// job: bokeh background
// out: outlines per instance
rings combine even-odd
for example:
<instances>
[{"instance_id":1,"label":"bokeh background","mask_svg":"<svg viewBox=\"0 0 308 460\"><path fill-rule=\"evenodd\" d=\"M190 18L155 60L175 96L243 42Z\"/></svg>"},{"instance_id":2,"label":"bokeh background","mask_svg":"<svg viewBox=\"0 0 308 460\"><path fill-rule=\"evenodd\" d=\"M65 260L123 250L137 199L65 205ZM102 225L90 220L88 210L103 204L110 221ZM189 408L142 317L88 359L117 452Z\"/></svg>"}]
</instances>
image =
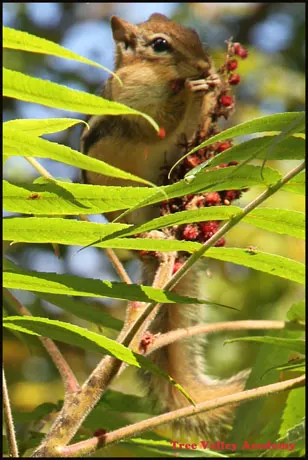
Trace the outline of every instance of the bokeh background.
<instances>
[{"instance_id":1,"label":"bokeh background","mask_svg":"<svg viewBox=\"0 0 308 460\"><path fill-rule=\"evenodd\" d=\"M209 49L217 66L222 63L226 46L224 41L231 37L249 49L249 58L240 62L238 72L243 80L235 92L237 100L236 112L227 123L232 125L260 116L286 111L299 111L304 109L304 51L305 3L91 3L25 3L3 3L3 25L31 33L58 43L109 68L113 68L114 49L109 22L111 15L117 15L135 23L145 21L152 12L159 12L182 24L196 29L202 41ZM212 320L255 318L284 318L289 307L303 297L303 289L295 283L232 264L212 261L210 265L213 277L205 283L203 295L216 301L238 308L241 312L235 315L226 310L212 309ZM30 411L40 404L49 401L55 402L63 397L62 386L56 371L43 350L34 343L18 341L9 331L4 334L4 360L11 397L15 410ZM79 276L113 280L119 279L108 259L99 249L91 247L76 255L77 247L60 247L61 258L56 257L52 247L47 245L25 245L3 246L6 256L22 267L39 271L69 273ZM6 67L84 91L95 93L109 75L101 70L77 62L4 49L3 60ZM242 223L227 235L227 246L246 247L252 245L263 251L282 255L300 261L304 261L304 245L297 239L260 230ZM211 369L215 375L226 376L250 364L257 350L255 345L244 346L235 343L222 348L226 335L211 337L207 346ZM4 121L18 118L81 117L77 114L5 98L4 103ZM35 314L71 322L97 330L96 325L91 325L24 291L13 292ZM61 348L82 382L100 357L61 343ZM4 166L4 178L14 183L32 182L39 174L23 158L13 156ZM279 192L265 204L269 206L304 211L304 198L296 194ZM40 160L51 174L79 182L79 170L50 160ZM142 389L131 382L135 377L129 369L112 387L125 392L142 394ZM79 127L63 132L46 137L78 149ZM138 263L127 251L120 251L120 255L131 277L138 282ZM118 317L122 316L124 305L105 300L99 304ZM269 161L268 165L285 172L295 166L295 161L277 162ZM261 190L253 189L243 195L238 204L243 207ZM93 221L104 222L103 216L90 216ZM6 219L14 214L4 212ZM110 337L114 337L113 331L107 331Z\"/></svg>"}]
</instances>

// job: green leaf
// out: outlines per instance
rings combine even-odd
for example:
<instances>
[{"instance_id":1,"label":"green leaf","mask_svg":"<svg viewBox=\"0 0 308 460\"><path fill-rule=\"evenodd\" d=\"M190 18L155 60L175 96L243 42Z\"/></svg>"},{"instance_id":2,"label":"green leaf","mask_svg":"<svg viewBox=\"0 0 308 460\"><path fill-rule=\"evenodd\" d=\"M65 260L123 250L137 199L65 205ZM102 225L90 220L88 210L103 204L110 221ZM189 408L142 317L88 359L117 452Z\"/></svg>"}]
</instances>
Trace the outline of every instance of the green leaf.
<instances>
[{"instance_id":1,"label":"green leaf","mask_svg":"<svg viewBox=\"0 0 308 460\"><path fill-rule=\"evenodd\" d=\"M305 372L305 361L307 361L303 358L304 359L299 359L291 360L285 363L276 365L265 371L264 375L271 371L275 370L278 371L288 371Z\"/></svg>"},{"instance_id":2,"label":"green leaf","mask_svg":"<svg viewBox=\"0 0 308 460\"><path fill-rule=\"evenodd\" d=\"M245 135L263 132L274 132L276 131L281 132L285 131L290 135L297 132L300 132L305 129L305 112L284 112L286 113L281 113L258 118L249 121L230 128L210 138L191 150L178 161L172 168L172 169L187 156L203 148L216 142ZM193 175L196 175L198 171L198 166L189 173ZM294 125L295 130L290 130L290 125Z\"/></svg>"},{"instance_id":3,"label":"green leaf","mask_svg":"<svg viewBox=\"0 0 308 460\"><path fill-rule=\"evenodd\" d=\"M264 168L263 179L261 175L261 168L254 166L245 166L236 172L231 179L230 172L234 167L206 172L197 176L195 180L190 184L183 180L175 184L163 187L152 188L144 187L129 187L97 186L81 184L71 184L58 181L54 181L48 185L23 184L17 186L4 181L3 193L5 201L5 210L12 212L19 212L25 214L61 214L69 215L102 213L130 208L129 213L140 207L161 202L162 200L183 196L189 194L232 189L240 189L253 186L268 186L277 182L282 177L278 172L270 168ZM40 200L29 200L29 196L33 193L40 193Z\"/></svg>"},{"instance_id":4,"label":"green leaf","mask_svg":"<svg viewBox=\"0 0 308 460\"><path fill-rule=\"evenodd\" d=\"M189 211L184 211L158 218L139 226L113 223L103 224L58 218L23 217L7 218L3 220L3 239L7 241L34 243L46 243L80 245L85 246L94 241L93 246L97 245L103 240L108 241L109 238L128 236L168 226L192 222L200 222L208 220L215 220L226 219L241 212L240 208L223 206L218 206ZM282 233L297 237L304 237L304 214L299 212L268 208L260 208L251 212L243 221L264 229L278 233ZM144 240L146 244L150 240ZM122 244L125 246L125 239ZM179 244L174 240L175 245Z\"/></svg>"},{"instance_id":5,"label":"green leaf","mask_svg":"<svg viewBox=\"0 0 308 460\"><path fill-rule=\"evenodd\" d=\"M49 81L29 76L23 73L3 68L3 95L7 97L15 98L23 101L36 103L51 107L87 114L98 115L139 115L145 118L154 128L157 132L159 129L157 123L149 116L119 103L109 101L98 96L75 90Z\"/></svg>"},{"instance_id":6,"label":"green leaf","mask_svg":"<svg viewBox=\"0 0 308 460\"><path fill-rule=\"evenodd\" d=\"M285 401L285 397L282 392L280 395L272 395L272 399L266 398L245 402L238 407L236 411L236 417L231 436L231 442L236 442L242 445L247 440L254 442L258 441L267 442L269 439L276 439L280 425L280 420L284 406ZM289 349L276 346L269 344L261 343L256 347L257 353L253 361L252 369L246 384L246 389L250 389L274 383L279 381L279 374L277 370L272 372L264 372L273 367L274 362L275 363L289 360L290 353ZM303 335L301 331L293 331L286 329L282 331L272 332L271 335L280 338L299 338ZM273 422L270 431L270 438L267 433L269 426L269 419L263 416L267 413ZM263 426L264 430L260 431Z\"/></svg>"},{"instance_id":7,"label":"green leaf","mask_svg":"<svg viewBox=\"0 0 308 460\"><path fill-rule=\"evenodd\" d=\"M197 457L208 458L206 457L215 458L227 458L228 456L216 451L212 450L209 448L203 449L198 442L194 443L187 439L187 443L185 440L178 441L177 447L174 449L172 446L172 441L160 440L156 440L140 438L131 438L131 439L122 441L121 444L134 445L145 447L149 450L154 452L171 456L182 457ZM182 443L191 445L195 443L196 449L180 449L178 445L181 441ZM208 441L204 441L205 443Z\"/></svg>"},{"instance_id":8,"label":"green leaf","mask_svg":"<svg viewBox=\"0 0 308 460\"><path fill-rule=\"evenodd\" d=\"M305 319L305 302L306 301L302 300L293 305L287 313L287 318L291 321L299 321L297 320L304 321Z\"/></svg>"},{"instance_id":9,"label":"green leaf","mask_svg":"<svg viewBox=\"0 0 308 460\"><path fill-rule=\"evenodd\" d=\"M305 176L305 171L302 171L293 178L286 184L283 186L282 190L286 190L286 191L295 193L303 195L305 195L306 191Z\"/></svg>"},{"instance_id":10,"label":"green leaf","mask_svg":"<svg viewBox=\"0 0 308 460\"><path fill-rule=\"evenodd\" d=\"M267 136L264 137L252 139L234 146L223 152L215 156L208 164L213 166L232 161L243 161L251 157L255 154L257 159L264 159L268 150L274 139L277 139L278 136ZM272 149L270 155L270 160L299 160L305 158L305 140L301 138L291 137L281 142Z\"/></svg>"},{"instance_id":11,"label":"green leaf","mask_svg":"<svg viewBox=\"0 0 308 460\"><path fill-rule=\"evenodd\" d=\"M85 245L94 238L106 237L129 227L128 225L116 223L102 224L91 222L86 222L69 219L55 218L25 217L27 218L8 218L4 219L4 240L17 242L38 243L56 243L60 244Z\"/></svg>"},{"instance_id":12,"label":"green leaf","mask_svg":"<svg viewBox=\"0 0 308 460\"><path fill-rule=\"evenodd\" d=\"M196 210L183 211L156 218L141 225L132 227L120 232L118 236L128 236L145 232L148 232L152 230L165 228L170 226L182 224L215 220L226 220L242 212L241 209L235 206L211 206L213 207L200 208Z\"/></svg>"},{"instance_id":13,"label":"green leaf","mask_svg":"<svg viewBox=\"0 0 308 460\"><path fill-rule=\"evenodd\" d=\"M39 405L33 410L29 412L20 412L14 411L13 416L15 424L16 423L28 423L32 421L36 422L52 413L54 411L58 411L59 409L58 405L48 402Z\"/></svg>"},{"instance_id":14,"label":"green leaf","mask_svg":"<svg viewBox=\"0 0 308 460\"><path fill-rule=\"evenodd\" d=\"M280 437L286 436L288 431L294 426L299 424L305 416L305 387L298 388L292 389L289 393L287 400L285 409L283 414L283 418L281 426L279 432Z\"/></svg>"},{"instance_id":15,"label":"green leaf","mask_svg":"<svg viewBox=\"0 0 308 460\"><path fill-rule=\"evenodd\" d=\"M83 57L51 41L41 38L29 33L11 28L7 27L3 27L3 47L6 48L20 50L54 56L65 59L78 61L104 70L114 75L112 71L101 65L93 61Z\"/></svg>"},{"instance_id":16,"label":"green leaf","mask_svg":"<svg viewBox=\"0 0 308 460\"><path fill-rule=\"evenodd\" d=\"M46 221L41 218L38 222L39 227L35 230L33 227L37 218L26 218L28 219L14 218L18 220L18 226L16 232L14 229L14 223L13 219L4 219L4 239L16 241L31 242L69 244L86 245L94 239L103 235L105 230L99 230L102 225L94 223L85 223L71 220L65 221L61 219L54 219L50 220L50 228L46 229ZM303 284L305 283L304 265L299 262L277 255L266 253L256 250L252 251L238 248L210 248L204 256L207 257L234 263L248 267L294 281ZM116 238L94 243L95 246L104 248L108 247L120 249L159 251L183 251L193 253L201 247L200 243L172 240L155 240L148 238ZM110 229L109 225L123 225L121 224L108 224L106 229L105 236ZM45 226L42 229L42 220ZM52 221L56 221L54 227ZM96 226L98 232L94 232Z\"/></svg>"},{"instance_id":17,"label":"green leaf","mask_svg":"<svg viewBox=\"0 0 308 460\"><path fill-rule=\"evenodd\" d=\"M127 412L149 414L153 414L157 415L161 412L158 409L153 411L153 402L148 399L150 398L145 398L112 390L107 390L103 395L98 405L99 407L105 411L109 410L123 412L123 411Z\"/></svg>"},{"instance_id":18,"label":"green leaf","mask_svg":"<svg viewBox=\"0 0 308 460\"><path fill-rule=\"evenodd\" d=\"M22 332L46 337L66 343L93 352L110 355L130 365L147 370L168 380L191 402L191 398L187 394L184 389L150 360L115 341L106 337L75 325L66 323L56 320L52 320L45 318L21 316L4 317L4 327L18 329Z\"/></svg>"},{"instance_id":19,"label":"green leaf","mask_svg":"<svg viewBox=\"0 0 308 460\"><path fill-rule=\"evenodd\" d=\"M148 286L122 283L95 279L77 277L77 276L52 273L48 273L23 270L16 266L15 268L4 272L3 277L3 281L4 287L15 289L28 290L38 292L79 296L100 297L146 302L153 301L160 303L182 303L191 304L189 303L213 304L213 302L189 297L181 296L173 292L170 292Z\"/></svg>"},{"instance_id":20,"label":"green leaf","mask_svg":"<svg viewBox=\"0 0 308 460\"><path fill-rule=\"evenodd\" d=\"M142 197L152 195L154 190L144 187L112 187L96 186L81 184L72 184L65 182L57 181L53 181L48 184L28 184L18 185L12 184L3 180L4 209L13 212L20 212L24 214L67 215L90 214L96 214L125 208L136 203L140 193ZM32 194L38 194L40 199L31 199Z\"/></svg>"},{"instance_id":21,"label":"green leaf","mask_svg":"<svg viewBox=\"0 0 308 460\"><path fill-rule=\"evenodd\" d=\"M295 351L305 355L305 345L304 341L300 339L282 338L266 336L253 336L251 337L241 337L233 339L226 340L225 343L230 343L240 341L248 341L266 343L276 346L280 347L285 348L291 351Z\"/></svg>"},{"instance_id":22,"label":"green leaf","mask_svg":"<svg viewBox=\"0 0 308 460\"><path fill-rule=\"evenodd\" d=\"M125 224L99 224L60 219L28 218L15 218L11 219L4 219L4 240L12 241L35 243L51 243L81 245L85 246L97 239L106 236L119 228L125 228ZM256 250L252 251L238 248L223 248L215 247L209 249L204 256L244 266L303 284L305 283L305 266L299 262L278 255L266 253ZM135 250L160 251L182 251L193 253L202 247L200 243L174 240L154 240L150 238L114 238L94 243L95 247ZM67 294L69 292L57 292Z\"/></svg>"},{"instance_id":23,"label":"green leaf","mask_svg":"<svg viewBox=\"0 0 308 460\"><path fill-rule=\"evenodd\" d=\"M279 172L270 168L263 168L256 166L246 165L239 168L235 166L213 170L206 170L196 176L192 182L185 180L180 181L172 185L158 188L150 197L140 201L134 206L121 215L118 219L131 212L141 207L168 199L189 194L202 193L206 191L216 191L238 189L238 190L249 187L258 185L263 186L270 186L282 178ZM161 195L163 191L165 196Z\"/></svg>"},{"instance_id":24,"label":"green leaf","mask_svg":"<svg viewBox=\"0 0 308 460\"><path fill-rule=\"evenodd\" d=\"M149 182L131 174L109 165L102 161L83 154L66 146L58 144L12 128L7 123L3 127L3 145L6 155L11 156L26 156L44 158L49 158L78 168L96 172L104 175L137 181L149 185Z\"/></svg>"},{"instance_id":25,"label":"green leaf","mask_svg":"<svg viewBox=\"0 0 308 460\"><path fill-rule=\"evenodd\" d=\"M106 312L107 307L103 307L103 305L98 305L94 304L89 301L87 302L78 300L65 295L58 295L38 293L37 295L39 298L51 303L68 312L78 317L86 320L95 324L120 331L124 322L112 316Z\"/></svg>"},{"instance_id":26,"label":"green leaf","mask_svg":"<svg viewBox=\"0 0 308 460\"><path fill-rule=\"evenodd\" d=\"M15 130L22 131L29 134L36 136L40 136L46 134L50 134L65 130L79 123L87 124L84 120L69 118L49 118L47 119L16 119L5 122L2 126L11 128Z\"/></svg>"},{"instance_id":27,"label":"green leaf","mask_svg":"<svg viewBox=\"0 0 308 460\"><path fill-rule=\"evenodd\" d=\"M248 267L293 281L301 284L305 284L305 266L299 262L278 255L257 251L250 252L252 251L236 248L212 248L206 252L205 257L213 258L230 262Z\"/></svg>"},{"instance_id":28,"label":"green leaf","mask_svg":"<svg viewBox=\"0 0 308 460\"><path fill-rule=\"evenodd\" d=\"M242 212L241 208L233 206L214 206L192 210L179 212L154 219L139 226L135 226L119 232L117 236L127 236L175 225L212 220L226 220ZM258 208L249 213L242 221L263 229L280 234L285 234L299 238L305 239L305 214L300 212L288 210L271 208Z\"/></svg>"},{"instance_id":29,"label":"green leaf","mask_svg":"<svg viewBox=\"0 0 308 460\"><path fill-rule=\"evenodd\" d=\"M304 417L300 423L292 427L287 431L285 435L279 438L276 442L283 444L292 444L294 447L292 454L296 454L298 452L297 458L301 457L305 457L305 433L306 435L305 426L305 419ZM273 452L270 452L271 456L282 456L281 455L282 451L279 455L279 451L275 451L275 455L273 455ZM287 451L285 451L283 456L288 456ZM303 407L304 409L304 402Z\"/></svg>"},{"instance_id":30,"label":"green leaf","mask_svg":"<svg viewBox=\"0 0 308 460\"><path fill-rule=\"evenodd\" d=\"M301 212L283 209L265 208L258 208L253 211L242 220L247 223L248 223L260 228L279 234L284 234L303 239L305 239L305 214Z\"/></svg>"}]
</instances>

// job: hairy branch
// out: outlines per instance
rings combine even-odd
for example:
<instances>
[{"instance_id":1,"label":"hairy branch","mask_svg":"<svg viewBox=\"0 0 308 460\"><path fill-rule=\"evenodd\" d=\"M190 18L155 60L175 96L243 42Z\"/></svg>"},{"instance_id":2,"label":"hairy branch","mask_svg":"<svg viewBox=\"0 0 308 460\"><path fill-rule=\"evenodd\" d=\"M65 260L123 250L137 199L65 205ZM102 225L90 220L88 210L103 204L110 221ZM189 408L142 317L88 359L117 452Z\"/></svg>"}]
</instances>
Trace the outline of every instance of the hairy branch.
<instances>
[{"instance_id":1,"label":"hairy branch","mask_svg":"<svg viewBox=\"0 0 308 460\"><path fill-rule=\"evenodd\" d=\"M86 417L101 397L113 378L118 372L122 364L121 362L107 355L99 364L82 387L81 391L74 396L73 400L66 399L60 414L51 428L48 434L34 454L34 457L64 456L64 446L68 444L79 428ZM249 213L276 192L285 184L302 171L305 167L305 163L303 162L270 187L244 208L242 212L233 217L196 252L187 261L163 287L166 290L171 290L177 283L188 271L197 260L213 245L232 228ZM135 336L153 310L157 307L156 303L147 304L147 306L134 323L124 334L120 333L121 343L127 346L131 344ZM198 407L202 411L210 409L234 402L238 402L247 399L244 394L243 400L241 398L244 392L240 392L238 401L233 401L230 396L226 397L219 399L221 405L215 406L215 400L209 408L209 402L207 402L192 408L190 413L187 407L178 411L176 417L182 417L195 414ZM162 415L163 421L159 417L157 422L154 426L169 421L168 414ZM130 427L127 427L124 436L127 437L136 432L130 432ZM249 390L248 395L254 395L254 390ZM285 382L283 382L275 385L281 385ZM143 431L149 428L146 426Z\"/></svg>"},{"instance_id":2,"label":"hairy branch","mask_svg":"<svg viewBox=\"0 0 308 460\"><path fill-rule=\"evenodd\" d=\"M3 395L4 417L4 422L5 426L8 445L9 457L19 457L18 449L15 432L9 397L6 381L4 369L3 367L3 377L2 387Z\"/></svg>"},{"instance_id":3,"label":"hairy branch","mask_svg":"<svg viewBox=\"0 0 308 460\"><path fill-rule=\"evenodd\" d=\"M303 385L305 381L305 376L301 376L296 378L244 391L221 397L192 406L193 405L167 413L124 427L104 435L86 440L67 447L57 447L58 456L69 457L74 457L88 454L95 449L115 443L130 437L135 436L145 431L151 430L162 424L215 409L232 404L237 404L246 401L257 399L261 397L296 388Z\"/></svg>"},{"instance_id":4,"label":"hairy branch","mask_svg":"<svg viewBox=\"0 0 308 460\"><path fill-rule=\"evenodd\" d=\"M156 336L153 344L149 345L146 355L148 355L154 351L178 340L195 335L202 334L210 334L219 332L247 330L247 329L254 330L274 329L277 330L287 329L292 328L293 330L296 326L289 322L269 320L244 320L240 321L221 322L212 324L201 324L187 328L178 329ZM305 327L298 325L299 330Z\"/></svg>"},{"instance_id":5,"label":"hairy branch","mask_svg":"<svg viewBox=\"0 0 308 460\"><path fill-rule=\"evenodd\" d=\"M50 356L53 362L58 370L63 382L64 387L67 394L71 394L77 392L80 388L79 384L74 374L69 365L60 351L53 341L51 339L43 337L38 337L44 347ZM22 315L32 316L31 312L7 289L5 288L3 292L4 298L10 303L18 309Z\"/></svg>"}]
</instances>

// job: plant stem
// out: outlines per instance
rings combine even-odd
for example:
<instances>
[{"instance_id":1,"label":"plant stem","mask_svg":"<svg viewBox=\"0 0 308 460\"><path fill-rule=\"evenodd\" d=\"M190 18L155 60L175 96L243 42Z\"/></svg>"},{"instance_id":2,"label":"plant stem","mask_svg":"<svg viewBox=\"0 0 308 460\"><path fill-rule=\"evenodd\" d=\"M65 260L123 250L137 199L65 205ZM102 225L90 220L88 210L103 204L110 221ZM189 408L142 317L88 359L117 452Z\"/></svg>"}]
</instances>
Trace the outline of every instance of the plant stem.
<instances>
[{"instance_id":1,"label":"plant stem","mask_svg":"<svg viewBox=\"0 0 308 460\"><path fill-rule=\"evenodd\" d=\"M116 255L113 249L109 248L105 248L105 251L110 260L119 276L121 280L127 284L132 284L132 282L128 274L123 265L119 259ZM80 219L84 221L90 222L90 221L87 216L83 215L79 215Z\"/></svg>"},{"instance_id":2,"label":"plant stem","mask_svg":"<svg viewBox=\"0 0 308 460\"><path fill-rule=\"evenodd\" d=\"M84 455L89 453L95 449L115 443L130 437L135 436L145 431L152 430L162 424L215 409L232 404L237 404L241 402L257 399L261 397L292 389L303 385L305 381L305 375L296 378L244 391L221 397L195 405L189 406L142 421L116 430L99 437L91 438L85 441L80 442L67 447L58 447L57 449L59 456L70 457L74 457Z\"/></svg>"},{"instance_id":3,"label":"plant stem","mask_svg":"<svg viewBox=\"0 0 308 460\"><path fill-rule=\"evenodd\" d=\"M9 397L6 380L5 376L4 367L3 370L3 380L2 384L3 392L4 419L5 424L8 447L9 457L15 457L15 458L19 457L18 449L15 432Z\"/></svg>"},{"instance_id":4,"label":"plant stem","mask_svg":"<svg viewBox=\"0 0 308 460\"><path fill-rule=\"evenodd\" d=\"M275 193L289 181L298 174L305 169L305 162L302 163L289 172L282 178L263 192L243 209L241 213L238 213L223 225L200 249L190 256L188 260L185 263L162 288L167 291L171 290L191 268L204 254L212 246L230 230L248 214ZM123 340L122 344L127 345L129 344L141 325L151 313L156 306L155 302L149 303L135 323L127 332Z\"/></svg>"},{"instance_id":5,"label":"plant stem","mask_svg":"<svg viewBox=\"0 0 308 460\"><path fill-rule=\"evenodd\" d=\"M78 382L72 370L62 354L58 348L52 340L48 338L42 337L38 337L44 347L50 356L53 362L58 370L63 382L64 387L66 393L70 394L79 391L80 387ZM32 316L31 312L20 302L18 300L9 290L5 288L3 292L4 296L8 302L14 305L19 310L22 315Z\"/></svg>"},{"instance_id":6,"label":"plant stem","mask_svg":"<svg viewBox=\"0 0 308 460\"><path fill-rule=\"evenodd\" d=\"M69 455L69 451L63 450L75 434L85 418L99 400L107 387L122 365L121 361L107 355L98 365L84 384L79 394L75 395L74 401L66 400L60 414L54 423L45 439L34 453L33 457L44 457ZM245 207L243 211L232 218L195 253L187 261L183 266L163 287L166 291L172 289L197 260L215 243L251 211L281 188L285 184L305 168L305 162L303 162L270 187ZM195 414L196 410L203 411L264 395L290 388L302 380L289 380L289 386L284 382L277 383L278 387L268 386L266 390L258 389L248 390L248 392L242 392L220 398L193 406L183 408L169 414L164 414L157 417L153 425L141 421L142 431L177 418ZM127 331L121 342L123 344L129 346L139 329L158 304L151 302ZM108 443L136 434L136 423L133 430L130 426L109 434ZM99 439L95 437L97 445ZM234 401L234 396L239 398Z\"/></svg>"},{"instance_id":7,"label":"plant stem","mask_svg":"<svg viewBox=\"0 0 308 460\"><path fill-rule=\"evenodd\" d=\"M178 340L198 334L210 334L218 332L248 330L246 329L255 330L262 330L267 329L276 330L289 329L291 326L291 322L268 320L243 320L239 321L222 322L211 324L201 324L187 328L179 329L162 334L157 337L152 345L149 345L146 355L148 355L154 351ZM303 330L305 326L298 325L299 330ZM294 327L292 323L292 329L294 329Z\"/></svg>"}]
</instances>

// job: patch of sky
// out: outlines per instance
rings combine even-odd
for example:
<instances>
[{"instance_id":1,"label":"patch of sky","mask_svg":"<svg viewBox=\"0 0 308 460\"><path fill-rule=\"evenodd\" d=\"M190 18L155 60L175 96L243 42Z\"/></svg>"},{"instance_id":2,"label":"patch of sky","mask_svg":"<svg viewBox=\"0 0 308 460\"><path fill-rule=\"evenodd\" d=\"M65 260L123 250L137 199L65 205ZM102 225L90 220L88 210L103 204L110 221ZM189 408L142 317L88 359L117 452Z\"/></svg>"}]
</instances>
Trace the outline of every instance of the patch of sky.
<instances>
[{"instance_id":1,"label":"patch of sky","mask_svg":"<svg viewBox=\"0 0 308 460\"><path fill-rule=\"evenodd\" d=\"M19 4L17 3L10 2L8 3L3 3L2 13L2 17L3 25L7 27L11 27L16 28L17 26L16 22L17 14L19 8Z\"/></svg>"},{"instance_id":2,"label":"patch of sky","mask_svg":"<svg viewBox=\"0 0 308 460\"><path fill-rule=\"evenodd\" d=\"M25 5L29 16L32 22L34 22L37 26L42 27L46 29L51 29L56 27L60 22L62 17L63 11L61 2L48 2L44 3L38 2L39 3L26 2Z\"/></svg>"},{"instance_id":3,"label":"patch of sky","mask_svg":"<svg viewBox=\"0 0 308 460\"><path fill-rule=\"evenodd\" d=\"M286 48L293 34L294 22L292 16L282 13L278 13L272 15L265 21L253 27L250 32L250 36L252 43L256 46L269 53L272 53L280 51Z\"/></svg>"},{"instance_id":4,"label":"patch of sky","mask_svg":"<svg viewBox=\"0 0 308 460\"><path fill-rule=\"evenodd\" d=\"M114 48L111 30L109 25L101 21L86 21L81 23L75 24L67 30L61 45L77 53L81 56L85 57L105 66L107 69L113 69L113 60ZM109 77L109 74L101 69L90 66L77 61L61 59L54 57L49 57L48 59L51 66L58 71L77 72L80 77L90 83L97 83Z\"/></svg>"},{"instance_id":5,"label":"patch of sky","mask_svg":"<svg viewBox=\"0 0 308 460\"><path fill-rule=\"evenodd\" d=\"M62 274L66 272L63 259L58 259L54 252L45 251L40 249L27 249L27 250L23 252L21 266L23 267L28 266L26 267L30 269L35 271L42 272L55 273ZM49 247L52 245L48 245Z\"/></svg>"},{"instance_id":6,"label":"patch of sky","mask_svg":"<svg viewBox=\"0 0 308 460\"><path fill-rule=\"evenodd\" d=\"M285 112L286 110L286 105L285 101L280 98L271 97L269 98L263 99L260 103L260 110L261 110L263 114L262 116L278 113Z\"/></svg>"},{"instance_id":7,"label":"patch of sky","mask_svg":"<svg viewBox=\"0 0 308 460\"><path fill-rule=\"evenodd\" d=\"M165 3L161 2L145 3L114 3L115 13L123 17L128 21L134 23L142 22L146 21L151 14L156 13L160 13L165 15L169 17L172 16L173 12L178 8L179 4L178 2L172 3L167 2Z\"/></svg>"},{"instance_id":8,"label":"patch of sky","mask_svg":"<svg viewBox=\"0 0 308 460\"><path fill-rule=\"evenodd\" d=\"M77 276L89 278L109 280L110 281L119 280L114 272L110 262L108 258L98 249L94 247L89 247L77 253L81 248L80 246L69 246L67 253L67 261L69 272Z\"/></svg>"}]
</instances>

